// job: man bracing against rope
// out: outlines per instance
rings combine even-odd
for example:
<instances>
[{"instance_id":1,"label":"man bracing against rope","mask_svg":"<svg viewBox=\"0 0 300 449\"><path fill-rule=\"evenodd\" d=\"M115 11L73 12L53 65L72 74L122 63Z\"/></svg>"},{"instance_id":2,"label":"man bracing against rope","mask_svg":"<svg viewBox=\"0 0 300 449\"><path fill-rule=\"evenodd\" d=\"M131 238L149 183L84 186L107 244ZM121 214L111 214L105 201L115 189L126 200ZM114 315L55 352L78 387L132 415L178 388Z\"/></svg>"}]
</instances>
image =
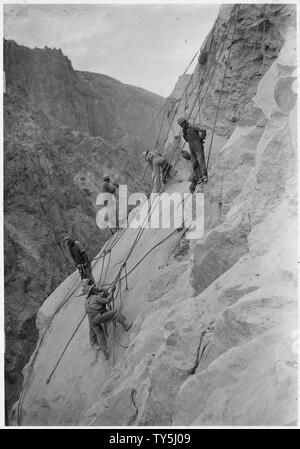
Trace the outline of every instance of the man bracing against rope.
<instances>
[{"instance_id":1,"label":"man bracing against rope","mask_svg":"<svg viewBox=\"0 0 300 449\"><path fill-rule=\"evenodd\" d=\"M110 228L111 233L113 234L119 229L119 225L118 208L118 201L117 190L119 187L119 185L111 180L110 175L106 174L108 175L104 175L103 180L103 182L101 190L102 193L108 193L113 194L116 200L116 229L114 228Z\"/></svg>"},{"instance_id":2,"label":"man bracing against rope","mask_svg":"<svg viewBox=\"0 0 300 449\"><path fill-rule=\"evenodd\" d=\"M191 184L200 183L206 183L208 180L206 162L205 163L204 147L203 145L206 134L206 130L190 124L184 117L177 119L177 123L181 126L183 132L183 136L185 140L189 143L190 153L191 162L195 179Z\"/></svg>"},{"instance_id":3,"label":"man bracing against rope","mask_svg":"<svg viewBox=\"0 0 300 449\"><path fill-rule=\"evenodd\" d=\"M86 296L85 307L89 322L89 335L91 346L96 350L102 350L106 359L109 359L109 354L107 342L106 327L107 322L115 320L121 324L125 331L128 331L131 327L133 322L127 323L125 316L119 311L113 308L109 309L107 307L114 298L115 285L112 289L110 295L106 289L99 289L88 279L84 279L82 282L83 288L83 292Z\"/></svg>"},{"instance_id":4,"label":"man bracing against rope","mask_svg":"<svg viewBox=\"0 0 300 449\"><path fill-rule=\"evenodd\" d=\"M75 240L73 236L70 234L63 238L64 239L69 248L70 254L78 269L80 274L81 279L89 278L94 284L95 281L92 272L91 263L88 257L86 250L81 246L80 242Z\"/></svg>"},{"instance_id":5,"label":"man bracing against rope","mask_svg":"<svg viewBox=\"0 0 300 449\"><path fill-rule=\"evenodd\" d=\"M148 151L142 153L145 160L149 165L152 170L152 193L160 193L162 190L162 185L166 183L170 175L172 169L172 165L160 154L156 154L148 150Z\"/></svg>"}]
</instances>

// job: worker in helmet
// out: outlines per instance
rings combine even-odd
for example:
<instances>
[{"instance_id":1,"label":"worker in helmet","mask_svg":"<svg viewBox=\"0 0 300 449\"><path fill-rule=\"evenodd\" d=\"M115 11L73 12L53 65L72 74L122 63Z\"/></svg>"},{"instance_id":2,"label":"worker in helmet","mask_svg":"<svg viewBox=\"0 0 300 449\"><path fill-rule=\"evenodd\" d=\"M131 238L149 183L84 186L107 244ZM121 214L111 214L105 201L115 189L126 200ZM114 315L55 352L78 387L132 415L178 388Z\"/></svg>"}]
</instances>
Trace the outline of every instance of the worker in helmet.
<instances>
[{"instance_id":1,"label":"worker in helmet","mask_svg":"<svg viewBox=\"0 0 300 449\"><path fill-rule=\"evenodd\" d=\"M185 140L189 143L191 162L195 176L198 178L197 182L204 183L208 181L207 169L205 160L204 149L204 143L206 135L206 130L190 124L183 116L176 121L181 127L183 132L183 136Z\"/></svg>"},{"instance_id":2,"label":"worker in helmet","mask_svg":"<svg viewBox=\"0 0 300 449\"><path fill-rule=\"evenodd\" d=\"M103 178L103 182L101 191L103 192L101 193L109 193L113 194L116 200L116 228L110 228L112 234L116 232L119 227L118 205L119 204L117 190L119 188L119 184L116 184L118 183L112 181L110 175L106 174L105 174Z\"/></svg>"},{"instance_id":3,"label":"worker in helmet","mask_svg":"<svg viewBox=\"0 0 300 449\"><path fill-rule=\"evenodd\" d=\"M116 320L121 324L125 331L128 331L131 327L133 322L127 323L125 316L120 312L113 308L109 310L107 307L114 298L115 285L112 289L110 295L106 289L97 288L89 279L84 279L82 282L83 288L83 292L85 295L85 309L88 316L89 324L89 333L91 346L96 350L102 350L106 359L109 359L109 354L107 342L106 327L105 328L107 322Z\"/></svg>"},{"instance_id":4,"label":"worker in helmet","mask_svg":"<svg viewBox=\"0 0 300 449\"><path fill-rule=\"evenodd\" d=\"M81 277L81 279L88 278L94 283L94 278L92 272L91 263L88 257L86 250L81 246L80 242L75 240L72 234L68 234L64 239L65 240L70 252L70 254L78 269Z\"/></svg>"},{"instance_id":5,"label":"worker in helmet","mask_svg":"<svg viewBox=\"0 0 300 449\"><path fill-rule=\"evenodd\" d=\"M103 176L102 193L110 193L115 195L116 197L116 192L119 187L119 185L115 182L112 181L110 175L106 174Z\"/></svg>"},{"instance_id":6,"label":"worker in helmet","mask_svg":"<svg viewBox=\"0 0 300 449\"><path fill-rule=\"evenodd\" d=\"M162 190L162 185L166 183L171 174L172 166L161 154L156 154L148 150L142 153L145 160L149 165L152 171L152 193L160 193Z\"/></svg>"}]
</instances>

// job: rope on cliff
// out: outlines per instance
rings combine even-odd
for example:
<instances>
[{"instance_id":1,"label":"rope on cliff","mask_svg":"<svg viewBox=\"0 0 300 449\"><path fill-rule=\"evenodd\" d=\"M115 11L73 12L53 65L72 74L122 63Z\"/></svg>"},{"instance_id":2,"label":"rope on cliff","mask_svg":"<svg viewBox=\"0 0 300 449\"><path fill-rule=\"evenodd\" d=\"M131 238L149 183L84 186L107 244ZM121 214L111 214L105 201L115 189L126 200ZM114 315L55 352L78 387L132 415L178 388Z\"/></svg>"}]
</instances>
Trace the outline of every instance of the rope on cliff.
<instances>
[{"instance_id":1,"label":"rope on cliff","mask_svg":"<svg viewBox=\"0 0 300 449\"><path fill-rule=\"evenodd\" d=\"M204 88L206 82L208 78L208 82L201 102L199 100L199 105L197 113L195 114L194 123L199 112L200 115L200 109L203 103L209 87L213 79L216 69L217 65L222 54L227 38L223 39L230 28L234 17L234 9L233 9L230 17L224 29L220 39L220 42L216 50L215 55L219 54L216 60L212 60L208 70L205 70L205 73L202 74L202 78L199 83L200 87L198 91L198 95L195 100L193 104L190 112L187 118L188 120L192 116L193 112L203 88ZM171 162L175 155L176 151L179 146L181 142L181 138L180 138L174 149L171 158ZM170 178L178 161L180 156L180 152L175 163L173 166L170 176ZM181 149L182 151L186 143L187 142L183 142ZM211 74L210 73L212 66L213 70Z\"/></svg>"},{"instance_id":2,"label":"rope on cliff","mask_svg":"<svg viewBox=\"0 0 300 449\"><path fill-rule=\"evenodd\" d=\"M178 103L177 102L175 113L171 121L168 132L165 139L163 146L164 150L172 126L176 115L185 93L186 93L195 73L196 67L186 86ZM217 53L222 41L222 37L223 37L231 21L233 13L231 16L224 30L221 38L220 43L215 53ZM195 59L197 55L200 51L202 47L200 47L193 57L188 66L183 74L184 75ZM146 164L144 172L138 190L139 190L144 180L147 171L150 165ZM125 227L121 232L117 240L113 246L120 240L126 231ZM175 146L171 159L172 162L174 156L180 142ZM212 62L206 75L208 76L210 70L213 64ZM194 109L195 103L191 109L190 116ZM190 98L193 92L194 91L190 91L189 98ZM174 167L173 167L170 174L170 178L171 180L171 175ZM136 237L139 238L143 231ZM201 81L203 81L204 74L203 73ZM206 76L203 85L204 85L207 77ZM165 105L168 103L166 101ZM161 109L160 113L163 110ZM201 88L202 90L202 85Z\"/></svg>"},{"instance_id":3,"label":"rope on cliff","mask_svg":"<svg viewBox=\"0 0 300 449\"><path fill-rule=\"evenodd\" d=\"M79 328L83 322L86 315L86 313L84 313L84 315L79 322L71 336L68 341L65 347L57 361L53 369L50 374L46 380L46 384L48 384L50 381L59 364L69 345L73 338L77 332Z\"/></svg>"},{"instance_id":4,"label":"rope on cliff","mask_svg":"<svg viewBox=\"0 0 300 449\"><path fill-rule=\"evenodd\" d=\"M237 22L239 14L239 10L240 6L238 5L237 7L237 11L233 30L233 34L232 34L230 46L228 55L227 62L224 72L221 89L218 103L214 122L212 134L207 158L207 162L206 164L208 170L213 140L214 138L215 131L218 115L224 87L226 76L229 65L230 58L231 52L233 45L233 41L235 34Z\"/></svg>"},{"instance_id":5,"label":"rope on cliff","mask_svg":"<svg viewBox=\"0 0 300 449\"><path fill-rule=\"evenodd\" d=\"M40 348L49 329L54 319L57 314L74 294L78 288L81 284L81 278L79 282L76 286L74 285L78 282L78 277L76 277L68 292L65 296L62 301L53 314L47 324L37 344L35 351L32 356L24 382L24 385L19 398L17 406L17 422L19 426L22 424L22 408L25 397L33 369L34 364ZM97 260L92 267L94 267L98 262Z\"/></svg>"},{"instance_id":6,"label":"rope on cliff","mask_svg":"<svg viewBox=\"0 0 300 449\"><path fill-rule=\"evenodd\" d=\"M229 29L234 16L234 10L233 10L224 30L221 38L220 43L216 51L216 55L221 47L221 49L217 61L212 61L207 72L203 73L200 82L202 81L200 92L205 84L210 72L211 66L212 68L214 64L214 68L213 73L211 77L207 86L206 91L202 100L203 101L209 86L211 82L219 59L223 51L226 40L222 40L228 28ZM126 260L127 261L138 241L143 233L144 229L140 229L134 242L130 250ZM177 149L180 143L181 139L175 146L169 163L171 163L175 155ZM189 114L188 120L192 114L197 102L198 98L196 95L196 98ZM184 91L185 92L189 85L193 77L191 77ZM173 165L170 175L170 180L173 171L175 170ZM174 120L174 117L169 128L169 133ZM179 103L176 109L175 116L178 109L180 102ZM166 144L168 134L164 143ZM237 18L236 16L235 26L236 26ZM185 143L184 141L182 148L184 147ZM184 93L183 94L180 101L182 100ZM203 80L205 74L205 78L203 82ZM167 186L165 185L164 189ZM195 70L193 74L194 76ZM238 17L238 12L237 15Z\"/></svg>"}]
</instances>

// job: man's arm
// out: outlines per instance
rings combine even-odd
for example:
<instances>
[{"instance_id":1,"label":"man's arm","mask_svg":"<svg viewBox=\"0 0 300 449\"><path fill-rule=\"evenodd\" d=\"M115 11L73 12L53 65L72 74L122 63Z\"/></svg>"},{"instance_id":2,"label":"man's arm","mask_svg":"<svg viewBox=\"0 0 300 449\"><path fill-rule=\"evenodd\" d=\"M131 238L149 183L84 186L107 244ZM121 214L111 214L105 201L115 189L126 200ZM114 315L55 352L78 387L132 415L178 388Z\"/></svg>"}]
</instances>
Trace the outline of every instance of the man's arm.
<instances>
[{"instance_id":1,"label":"man's arm","mask_svg":"<svg viewBox=\"0 0 300 449\"><path fill-rule=\"evenodd\" d=\"M96 306L98 306L102 307L106 305L107 304L107 300L101 296L99 295L95 296L94 295L93 301Z\"/></svg>"},{"instance_id":2,"label":"man's arm","mask_svg":"<svg viewBox=\"0 0 300 449\"><path fill-rule=\"evenodd\" d=\"M76 242L78 248L83 257L85 263L88 263L89 261L89 259L86 251L81 245L79 242Z\"/></svg>"},{"instance_id":3,"label":"man's arm","mask_svg":"<svg viewBox=\"0 0 300 449\"><path fill-rule=\"evenodd\" d=\"M114 293L116 289L116 285L115 284L112 288L111 293L105 298L106 304L107 304L113 300L114 298Z\"/></svg>"},{"instance_id":4,"label":"man's arm","mask_svg":"<svg viewBox=\"0 0 300 449\"><path fill-rule=\"evenodd\" d=\"M111 292L105 300L106 304L110 303L114 298L114 292Z\"/></svg>"}]
</instances>

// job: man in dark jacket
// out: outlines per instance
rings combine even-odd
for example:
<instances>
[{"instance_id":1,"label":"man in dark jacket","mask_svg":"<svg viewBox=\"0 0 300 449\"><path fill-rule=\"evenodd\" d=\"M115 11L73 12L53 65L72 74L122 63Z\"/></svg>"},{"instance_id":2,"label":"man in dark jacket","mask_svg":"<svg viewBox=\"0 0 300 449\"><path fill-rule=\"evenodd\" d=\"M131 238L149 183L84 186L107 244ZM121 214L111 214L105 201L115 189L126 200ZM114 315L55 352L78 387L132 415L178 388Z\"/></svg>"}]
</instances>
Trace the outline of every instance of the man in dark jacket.
<instances>
[{"instance_id":1,"label":"man in dark jacket","mask_svg":"<svg viewBox=\"0 0 300 449\"><path fill-rule=\"evenodd\" d=\"M196 176L200 176L198 181L206 183L208 181L207 170L205 159L203 142L206 134L205 130L198 127L190 124L185 118L181 118L176 122L182 127L183 133L183 137L189 144L191 159L192 166ZM200 169L201 170L197 169L199 164Z\"/></svg>"},{"instance_id":2,"label":"man in dark jacket","mask_svg":"<svg viewBox=\"0 0 300 449\"><path fill-rule=\"evenodd\" d=\"M80 242L75 240L73 236L69 233L64 239L68 245L71 256L77 267L79 271L81 279L89 278L94 284L95 281L92 272L91 263L89 259L85 249L81 246Z\"/></svg>"},{"instance_id":3,"label":"man in dark jacket","mask_svg":"<svg viewBox=\"0 0 300 449\"><path fill-rule=\"evenodd\" d=\"M108 310L107 306L114 298L115 285L109 295L107 289L99 289L87 279L82 280L83 286L83 292L86 296L85 307L89 322L89 333L91 346L96 350L102 350L106 359L109 359L109 356L105 326L107 322L115 320L115 319L121 324L125 331L128 331L131 327L133 323L127 323L124 315L113 308Z\"/></svg>"}]
</instances>

